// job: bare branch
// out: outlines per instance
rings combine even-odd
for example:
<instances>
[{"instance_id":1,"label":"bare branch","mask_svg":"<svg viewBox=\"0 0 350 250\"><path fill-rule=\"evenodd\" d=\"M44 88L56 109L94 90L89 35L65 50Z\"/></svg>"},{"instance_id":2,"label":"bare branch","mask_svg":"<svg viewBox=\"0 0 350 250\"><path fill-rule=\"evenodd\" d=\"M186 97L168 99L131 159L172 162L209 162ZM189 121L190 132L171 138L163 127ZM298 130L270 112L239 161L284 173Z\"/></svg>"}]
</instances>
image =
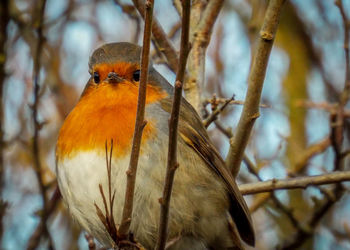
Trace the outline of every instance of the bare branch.
<instances>
[{"instance_id":1,"label":"bare branch","mask_svg":"<svg viewBox=\"0 0 350 250\"><path fill-rule=\"evenodd\" d=\"M306 101L301 100L296 103L297 106L301 107L318 109L327 111L328 112L331 114L335 114L337 111L337 106L339 106L335 103L323 102L317 102L317 103L310 101ZM344 109L344 114L343 112L344 117L349 118L350 116L350 110L348 109Z\"/></svg>"},{"instance_id":2,"label":"bare branch","mask_svg":"<svg viewBox=\"0 0 350 250\"><path fill-rule=\"evenodd\" d=\"M127 237L131 221L133 206L134 191L136 178L137 167L142 135L143 129L147 123L144 119L146 96L146 91L148 75L149 61L149 57L151 34L152 20L153 12L154 0L147 0L145 7L145 23L143 43L141 61L141 75L139 87L138 101L137 106L137 110L131 155L130 160L129 167L127 171L127 182L125 196L125 201L124 205L122 218L118 233L121 238L125 238Z\"/></svg>"},{"instance_id":3,"label":"bare branch","mask_svg":"<svg viewBox=\"0 0 350 250\"><path fill-rule=\"evenodd\" d=\"M84 236L88 244L88 246L89 250L96 250L96 245L94 241L94 239L91 235L87 234L84 235Z\"/></svg>"},{"instance_id":4,"label":"bare branch","mask_svg":"<svg viewBox=\"0 0 350 250\"><path fill-rule=\"evenodd\" d=\"M49 239L49 248L52 248L52 241L46 224L48 216L47 209L47 204L46 189L43 178L43 169L40 160L39 135L40 130L42 127L42 123L38 119L38 111L40 99L40 81L41 55L43 46L45 38L44 39L43 29L44 17L46 4L46 0L41 0L39 8L39 14L37 22L38 23L36 31L37 33L37 43L35 52L33 74L33 90L34 102L32 106L32 114L34 130L32 150L32 153L34 161L34 168L36 176L38 181L40 193L43 201L43 207L40 221L38 227L39 231L33 233L28 242L27 249L36 249L40 242L41 236L47 236Z\"/></svg>"},{"instance_id":5,"label":"bare branch","mask_svg":"<svg viewBox=\"0 0 350 250\"><path fill-rule=\"evenodd\" d=\"M231 102L230 100L229 104L236 105L244 105L245 103L244 101L240 100L233 100L230 98L229 99L223 98L216 98L215 100L216 104L225 103L226 103L228 99L229 100L231 99ZM213 99L208 99L204 100L204 101L203 105L212 104ZM260 104L259 106L262 108L270 108L270 106L266 104Z\"/></svg>"},{"instance_id":6,"label":"bare branch","mask_svg":"<svg viewBox=\"0 0 350 250\"><path fill-rule=\"evenodd\" d=\"M168 154L167 167L162 198L160 200L161 209L160 212L160 216L159 233L156 248L158 250L162 250L165 248L167 237L167 231L169 216L169 211L172 188L175 172L178 166L177 157L177 136L180 107L182 96L182 89L188 54L190 48L189 44L190 10L191 0L182 0L182 24L181 41L180 56L176 80L171 114L169 122L169 139Z\"/></svg>"},{"instance_id":7,"label":"bare branch","mask_svg":"<svg viewBox=\"0 0 350 250\"><path fill-rule=\"evenodd\" d=\"M235 135L230 141L230 147L226 161L227 165L231 170L234 176L237 176L247 143L249 139L251 131L255 121L259 116L259 107L261 94L269 57L273 44L284 0L271 0L268 6L261 31L259 40L248 79L248 88L244 107L236 131Z\"/></svg>"},{"instance_id":8,"label":"bare branch","mask_svg":"<svg viewBox=\"0 0 350 250\"><path fill-rule=\"evenodd\" d=\"M112 167L113 145L113 139L111 139L110 146L110 150L108 155L108 141L105 142L105 151L106 167L108 186L108 203L103 189L102 184L99 184L99 189L103 203L105 213L104 215L102 211L95 201L94 205L96 210L96 213L108 233L117 245L119 243L118 234L118 230L114 220L113 207L115 195L115 189L112 193L112 179L111 181L112 173Z\"/></svg>"},{"instance_id":9,"label":"bare branch","mask_svg":"<svg viewBox=\"0 0 350 250\"><path fill-rule=\"evenodd\" d=\"M344 37L345 67L345 81L343 90L339 98L338 104L336 106L336 111L331 113L330 117L331 131L330 139L332 147L335 153L334 160L334 170L344 170L344 159L342 151L344 132L344 126L346 114L345 108L350 96L350 69L349 46L349 21L345 13L342 0L336 0L335 3L339 9L343 21ZM327 201L314 212L309 223L309 227L313 229L323 217L343 195L345 191L344 187L339 182L332 191L332 199L326 197ZM298 231L293 241L289 242L282 247L285 249L295 249L302 245L305 241L313 235L312 233L307 233L300 231Z\"/></svg>"},{"instance_id":10,"label":"bare branch","mask_svg":"<svg viewBox=\"0 0 350 250\"><path fill-rule=\"evenodd\" d=\"M321 185L336 183L346 181L350 181L350 171L338 171L331 173L322 175L302 177L298 177L289 179L274 179L267 181L260 182L248 184L243 184L239 186L241 193L245 195L272 191L282 189L295 189L300 188L304 189L310 186Z\"/></svg>"},{"instance_id":11,"label":"bare branch","mask_svg":"<svg viewBox=\"0 0 350 250\"><path fill-rule=\"evenodd\" d=\"M272 191L267 198L271 197L271 199L274 203L276 207L280 210L288 217L290 221L296 229L301 230L299 231L304 231L297 219L294 215L290 208L284 205L276 196ZM260 182L261 184L262 180L261 177L259 175L258 170L246 155L244 155L244 162L245 162L247 166L249 171L254 175L255 175Z\"/></svg>"},{"instance_id":12,"label":"bare branch","mask_svg":"<svg viewBox=\"0 0 350 250\"><path fill-rule=\"evenodd\" d=\"M210 41L213 27L223 4L223 0L216 0L214 1L209 1L202 15L198 17L199 13L196 17L199 21L195 28L193 35L192 42L192 47L188 62L188 76L185 82L184 90L186 98L198 112L199 111L201 102L200 97L201 88L204 84L205 72L205 61L206 51ZM198 7L200 10L201 6Z\"/></svg>"},{"instance_id":13,"label":"bare branch","mask_svg":"<svg viewBox=\"0 0 350 250\"><path fill-rule=\"evenodd\" d=\"M5 147L3 125L4 127L4 104L3 95L6 77L6 73L5 68L7 57L6 49L7 35L7 27L9 20L9 0L5 0L0 3L0 33L1 31L0 40L0 196L2 197L3 192L4 180L4 149ZM1 217L0 226L0 243L2 238L3 232L3 220L7 205L1 198L0 203L0 219Z\"/></svg>"},{"instance_id":14,"label":"bare branch","mask_svg":"<svg viewBox=\"0 0 350 250\"><path fill-rule=\"evenodd\" d=\"M172 44L156 18L153 18L152 30L152 34L157 42L158 46L167 59L168 61L169 67L175 72L177 71L178 61L178 57L176 52ZM135 6L139 12L141 16L145 19L145 7L141 0L132 0Z\"/></svg>"},{"instance_id":15,"label":"bare branch","mask_svg":"<svg viewBox=\"0 0 350 250\"><path fill-rule=\"evenodd\" d=\"M345 12L342 0L336 0L335 3L336 5L339 9L342 19L343 23L344 35L344 45L345 63L346 61L345 68L345 79L344 88L340 98L340 102L341 106L345 106L348 101L350 97L350 65L349 44L349 35L350 31L349 30L350 26L349 24L349 20Z\"/></svg>"},{"instance_id":16,"label":"bare branch","mask_svg":"<svg viewBox=\"0 0 350 250\"><path fill-rule=\"evenodd\" d=\"M223 103L220 108L216 108L209 116L209 117L204 120L203 123L206 129L207 128L208 128L211 123L216 120L219 114L223 112L226 107L234 100L234 96L230 97L232 98L225 100L227 101Z\"/></svg>"},{"instance_id":17,"label":"bare branch","mask_svg":"<svg viewBox=\"0 0 350 250\"><path fill-rule=\"evenodd\" d=\"M119 6L124 13L128 15L130 19L134 21L136 25L136 29L132 40L135 44L136 43L138 42L139 35L141 31L141 22L140 18L137 14L136 10L133 5L121 3L120 0L114 0L115 4Z\"/></svg>"},{"instance_id":18,"label":"bare branch","mask_svg":"<svg viewBox=\"0 0 350 250\"><path fill-rule=\"evenodd\" d=\"M349 45L349 21L345 13L342 0L338 0L334 2L338 8L339 8L343 22L344 36L344 45L345 63L346 61L345 68L345 80L344 87L339 99L339 104L337 109L337 113L331 116L330 118L332 126L331 129L331 140L332 144L335 154L335 165L334 170L342 170L344 167L344 162L341 156L342 146L344 134L344 109L349 99L350 95L350 68Z\"/></svg>"},{"instance_id":19,"label":"bare branch","mask_svg":"<svg viewBox=\"0 0 350 250\"><path fill-rule=\"evenodd\" d=\"M293 169L298 172L299 172L304 169L307 164L312 157L323 152L330 146L331 142L329 138L330 137L327 137L316 143L311 145L300 154L297 158L297 160Z\"/></svg>"},{"instance_id":20,"label":"bare branch","mask_svg":"<svg viewBox=\"0 0 350 250\"><path fill-rule=\"evenodd\" d=\"M61 198L61 195L58 186L56 186L54 190L51 199L47 202L46 211L46 215L48 219L49 217L49 215L53 213L57 207L58 204ZM39 242L41 237L44 230L44 224L40 222L37 226L32 235L28 243L28 245L27 249L35 249L31 246L33 246Z\"/></svg>"}]
</instances>

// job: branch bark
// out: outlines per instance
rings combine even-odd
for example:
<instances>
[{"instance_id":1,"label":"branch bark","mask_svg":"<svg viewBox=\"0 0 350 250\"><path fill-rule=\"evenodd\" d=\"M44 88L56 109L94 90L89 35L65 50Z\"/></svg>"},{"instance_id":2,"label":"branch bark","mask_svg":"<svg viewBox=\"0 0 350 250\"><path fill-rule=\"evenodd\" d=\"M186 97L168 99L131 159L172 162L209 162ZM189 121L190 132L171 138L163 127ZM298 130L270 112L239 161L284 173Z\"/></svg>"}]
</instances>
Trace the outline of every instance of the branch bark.
<instances>
[{"instance_id":1,"label":"branch bark","mask_svg":"<svg viewBox=\"0 0 350 250\"><path fill-rule=\"evenodd\" d=\"M278 25L282 7L285 0L271 0L268 6L261 31L255 55L248 79L248 88L245 103L235 135L230 141L230 148L226 160L227 166L229 166L234 176L237 176L247 143L249 139L251 131L256 119L259 117L259 109L260 99L267 67L269 57L273 44Z\"/></svg>"},{"instance_id":2,"label":"branch bark","mask_svg":"<svg viewBox=\"0 0 350 250\"><path fill-rule=\"evenodd\" d=\"M156 249L161 250L165 249L167 238L167 230L168 226L170 202L175 172L178 166L177 157L177 135L180 107L182 96L182 90L188 54L190 48L189 43L190 9L190 0L182 0L182 24L181 43L179 63L176 78L174 94L171 114L169 122L169 137L168 156L167 167L162 198L160 200L160 204L161 208L160 213L160 219L158 239Z\"/></svg>"},{"instance_id":3,"label":"branch bark","mask_svg":"<svg viewBox=\"0 0 350 250\"><path fill-rule=\"evenodd\" d=\"M243 184L239 186L240 192L244 195L260 193L264 192L268 192L283 189L295 189L300 188L304 189L309 186L322 185L342 182L345 181L350 181L350 171L337 171L332 173L321 175L314 176L300 177L288 179L274 179L267 181L260 182L248 184Z\"/></svg>"},{"instance_id":4,"label":"branch bark","mask_svg":"<svg viewBox=\"0 0 350 250\"><path fill-rule=\"evenodd\" d=\"M0 5L0 65L0 196L2 197L3 190L4 184L4 149L5 145L4 140L4 128L3 130L4 122L4 106L3 93L5 84L6 76L5 66L6 64L6 51L7 31L7 27L9 20L9 0L3 0ZM0 243L1 241L4 227L3 226L3 220L7 205L6 206L6 202L1 199L0 202L0 219L1 217L0 226Z\"/></svg>"},{"instance_id":5,"label":"branch bark","mask_svg":"<svg viewBox=\"0 0 350 250\"><path fill-rule=\"evenodd\" d=\"M330 119L332 124L331 131L331 138L332 144L335 154L335 165L334 170L340 170L344 169L344 162L341 156L342 146L344 134L344 109L349 99L350 95L350 67L349 44L349 21L346 15L343 4L343 0L336 0L335 3L339 10L342 18L343 23L344 35L344 43L345 65L345 74L344 87L342 92L339 98L339 102L336 115L331 115Z\"/></svg>"},{"instance_id":6,"label":"branch bark","mask_svg":"<svg viewBox=\"0 0 350 250\"><path fill-rule=\"evenodd\" d=\"M132 148L130 160L129 167L127 171L127 182L125 195L125 199L122 218L118 232L118 236L121 238L127 238L131 221L133 206L134 191L136 179L137 166L138 162L143 129L147 123L144 119L146 96L146 91L148 75L149 61L149 57L151 34L152 20L153 12L154 0L147 0L145 6L145 23L143 43L141 61L141 76L140 81L137 108L137 112L134 131Z\"/></svg>"},{"instance_id":7,"label":"branch bark","mask_svg":"<svg viewBox=\"0 0 350 250\"><path fill-rule=\"evenodd\" d=\"M202 15L199 13L195 16L199 21L195 28L192 39L192 47L188 62L188 76L185 82L184 90L186 98L198 112L201 106L201 101L200 97L201 89L204 83L205 75L205 61L206 51L210 41L213 27L223 4L223 0L213 0L208 2L207 6L206 6ZM201 11L201 6L198 6L199 12ZM200 3L197 5L201 5Z\"/></svg>"},{"instance_id":8,"label":"branch bark","mask_svg":"<svg viewBox=\"0 0 350 250\"><path fill-rule=\"evenodd\" d=\"M164 55L167 59L170 68L175 72L177 71L178 63L178 57L176 52L171 42L164 31L156 18L153 18L152 31L152 33L158 45L158 46ZM142 2L141 0L132 0L134 4L134 5L142 17L145 19L145 6Z\"/></svg>"},{"instance_id":9,"label":"branch bark","mask_svg":"<svg viewBox=\"0 0 350 250\"><path fill-rule=\"evenodd\" d=\"M53 243L50 236L46 223L48 218L47 208L47 204L46 187L44 183L42 172L43 170L40 159L39 135L42 125L39 121L38 116L38 111L40 100L40 77L41 59L41 55L45 38L44 37L43 31L46 2L46 0L41 0L39 8L39 14L37 22L38 23L36 31L38 36L37 41L36 49L35 51L33 73L33 90L34 102L32 106L32 114L34 131L33 138L32 152L34 163L34 169L39 186L40 193L43 201L43 207L41 216L39 224L37 228L39 231L35 231L30 238L28 242L27 248L28 250L37 248L43 235L48 237L49 241L49 249L53 248Z\"/></svg>"}]
</instances>

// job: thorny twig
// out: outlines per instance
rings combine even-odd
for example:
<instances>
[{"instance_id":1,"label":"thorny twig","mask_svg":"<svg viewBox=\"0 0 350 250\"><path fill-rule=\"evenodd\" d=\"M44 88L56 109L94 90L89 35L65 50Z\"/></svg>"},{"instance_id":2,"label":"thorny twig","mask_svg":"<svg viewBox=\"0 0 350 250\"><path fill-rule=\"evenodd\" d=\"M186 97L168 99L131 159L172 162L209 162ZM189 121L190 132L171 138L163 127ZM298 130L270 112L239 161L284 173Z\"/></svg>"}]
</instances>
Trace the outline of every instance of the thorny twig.
<instances>
[{"instance_id":1,"label":"thorny twig","mask_svg":"<svg viewBox=\"0 0 350 250\"><path fill-rule=\"evenodd\" d=\"M178 69L176 77L174 94L172 108L169 123L169 139L168 154L167 167L162 197L160 200L161 209L158 239L156 247L157 250L162 250L165 248L167 237L167 231L169 216L169 209L172 189L175 172L178 166L177 157L177 135L180 107L182 96L182 90L187 59L190 48L189 41L190 4L191 0L182 0L182 11L183 15L182 20L181 46L180 51L180 55Z\"/></svg>"},{"instance_id":2,"label":"thorny twig","mask_svg":"<svg viewBox=\"0 0 350 250\"><path fill-rule=\"evenodd\" d=\"M261 94L265 77L266 70L270 53L271 51L278 25L282 7L285 0L271 0L268 6L261 31L259 40L248 79L248 88L244 107L234 136L230 141L230 148L226 160L227 165L231 170L234 176L237 176L244 153L247 144L255 121L259 116L259 107Z\"/></svg>"},{"instance_id":3,"label":"thorny twig","mask_svg":"<svg viewBox=\"0 0 350 250\"><path fill-rule=\"evenodd\" d=\"M146 125L146 121L144 120L146 97L146 91L148 75L149 61L149 57L151 34L154 0L147 0L145 6L145 23L143 43L141 61L141 74L139 86L139 89L135 127L133 138L129 167L127 171L127 183L125 195L125 199L122 218L120 225L118 234L122 238L127 238L131 221L133 206L134 191L136 179L137 167L141 143L143 129Z\"/></svg>"}]
</instances>

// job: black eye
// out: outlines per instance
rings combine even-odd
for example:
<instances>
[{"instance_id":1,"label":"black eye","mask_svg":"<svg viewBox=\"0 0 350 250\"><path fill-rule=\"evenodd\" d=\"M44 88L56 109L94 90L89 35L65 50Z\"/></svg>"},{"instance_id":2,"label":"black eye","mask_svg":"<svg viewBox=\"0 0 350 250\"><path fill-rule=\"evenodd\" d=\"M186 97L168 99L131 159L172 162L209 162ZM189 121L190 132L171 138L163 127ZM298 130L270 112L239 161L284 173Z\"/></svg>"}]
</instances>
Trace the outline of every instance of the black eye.
<instances>
[{"instance_id":1,"label":"black eye","mask_svg":"<svg viewBox=\"0 0 350 250\"><path fill-rule=\"evenodd\" d=\"M137 82L140 80L140 70L136 70L135 72L134 70L133 76L133 80Z\"/></svg>"},{"instance_id":2,"label":"black eye","mask_svg":"<svg viewBox=\"0 0 350 250\"><path fill-rule=\"evenodd\" d=\"M94 82L98 84L100 81L100 77L98 73L99 72L94 72L93 76Z\"/></svg>"}]
</instances>

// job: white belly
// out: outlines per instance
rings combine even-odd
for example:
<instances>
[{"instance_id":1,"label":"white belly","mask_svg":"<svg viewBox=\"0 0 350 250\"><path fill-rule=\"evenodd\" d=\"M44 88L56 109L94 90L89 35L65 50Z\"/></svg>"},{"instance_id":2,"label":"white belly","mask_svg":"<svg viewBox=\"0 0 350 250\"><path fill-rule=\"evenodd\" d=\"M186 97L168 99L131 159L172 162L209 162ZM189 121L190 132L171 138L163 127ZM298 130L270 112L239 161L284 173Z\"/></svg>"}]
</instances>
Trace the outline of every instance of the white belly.
<instances>
[{"instance_id":1,"label":"white belly","mask_svg":"<svg viewBox=\"0 0 350 250\"><path fill-rule=\"evenodd\" d=\"M211 171L205 166L198 166L204 164L196 154L186 152L187 158L180 160L180 166L176 173L171 204L169 228L170 237L175 237L185 232L197 234L203 237L214 238L216 234L220 233L220 227L215 229L211 226L221 220L226 224L225 211L228 206L227 196L222 183L213 178ZM104 151L99 154L90 151L80 153L71 158L66 158L57 162L57 170L59 186L63 197L72 215L86 231L93 235L105 246L112 246L112 241L96 213L95 203L104 212L104 207L99 185L102 185L106 197L108 197L107 174L106 160ZM159 217L159 204L158 200L161 196L166 166L166 150L160 150L165 146L152 142L152 154L140 154L135 191L133 215L131 230L139 241L147 247L152 246L156 240ZM112 158L112 192L116 192L113 212L116 224L120 223L124 201L126 182L126 173L129 163L129 154L123 158L116 160ZM181 154L181 146L178 153Z\"/></svg>"}]
</instances>

